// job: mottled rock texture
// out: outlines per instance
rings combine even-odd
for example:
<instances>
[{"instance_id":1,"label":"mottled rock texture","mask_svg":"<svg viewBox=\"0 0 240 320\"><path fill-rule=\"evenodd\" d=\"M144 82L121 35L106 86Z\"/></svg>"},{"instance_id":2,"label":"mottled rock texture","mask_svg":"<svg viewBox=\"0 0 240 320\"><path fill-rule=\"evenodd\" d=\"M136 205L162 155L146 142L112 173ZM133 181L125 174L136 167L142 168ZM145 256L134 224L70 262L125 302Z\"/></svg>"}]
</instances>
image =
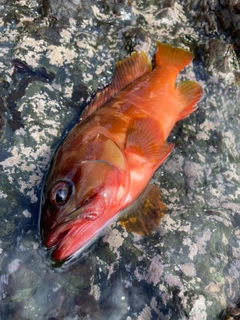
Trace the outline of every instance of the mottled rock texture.
<instances>
[{"instance_id":1,"label":"mottled rock texture","mask_svg":"<svg viewBox=\"0 0 240 320\"><path fill-rule=\"evenodd\" d=\"M218 38L223 32L226 37L229 37L232 44L238 56L240 55L240 2L237 0L188 0L183 2L187 5L188 10L190 14L193 18L196 26L201 29L205 32L207 36L213 35Z\"/></svg>"},{"instance_id":2,"label":"mottled rock texture","mask_svg":"<svg viewBox=\"0 0 240 320\"><path fill-rule=\"evenodd\" d=\"M104 319L150 320L185 319L239 319L240 282L240 178L239 77L239 1L102 1L5 0L0 2L0 218L0 311L1 319ZM80 259L60 270L51 265L48 253L41 246L38 225L41 189L54 149L75 123L87 102L97 90L110 82L115 63L135 50L144 50L152 57L154 53L155 40L166 42L192 51L195 55L195 61L181 73L178 80L189 79L198 81L204 87L205 97L194 114L177 124L169 140L175 142L174 152L153 176L153 182L160 186L168 211L155 234L144 238L128 233L117 221L107 227L104 233Z\"/></svg>"}]
</instances>

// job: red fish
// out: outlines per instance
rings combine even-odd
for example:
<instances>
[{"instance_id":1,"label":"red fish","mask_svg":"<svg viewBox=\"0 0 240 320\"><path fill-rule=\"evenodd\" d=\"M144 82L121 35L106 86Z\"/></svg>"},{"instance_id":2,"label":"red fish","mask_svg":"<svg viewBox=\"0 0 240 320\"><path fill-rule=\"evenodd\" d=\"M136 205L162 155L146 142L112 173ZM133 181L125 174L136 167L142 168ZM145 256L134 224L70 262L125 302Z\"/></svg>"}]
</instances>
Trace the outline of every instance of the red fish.
<instances>
[{"instance_id":1,"label":"red fish","mask_svg":"<svg viewBox=\"0 0 240 320\"><path fill-rule=\"evenodd\" d=\"M52 248L52 259L61 261L86 248L105 226L125 208L121 223L131 231L146 235L155 230L164 214L166 207L162 202L159 190L156 186L150 185L146 188L154 172L168 156L173 148L173 144L168 144L166 140L176 122L186 117L196 109L196 105L203 95L203 90L198 83L191 81L184 81L176 85L176 79L179 72L192 61L193 55L188 51L157 42L157 46L153 68L145 53L134 53L128 58L117 63L116 70L111 84L97 95L86 108L78 124L73 128L57 150L53 159L45 184L43 191L41 219L40 227L44 245L48 248Z\"/></svg>"}]
</instances>

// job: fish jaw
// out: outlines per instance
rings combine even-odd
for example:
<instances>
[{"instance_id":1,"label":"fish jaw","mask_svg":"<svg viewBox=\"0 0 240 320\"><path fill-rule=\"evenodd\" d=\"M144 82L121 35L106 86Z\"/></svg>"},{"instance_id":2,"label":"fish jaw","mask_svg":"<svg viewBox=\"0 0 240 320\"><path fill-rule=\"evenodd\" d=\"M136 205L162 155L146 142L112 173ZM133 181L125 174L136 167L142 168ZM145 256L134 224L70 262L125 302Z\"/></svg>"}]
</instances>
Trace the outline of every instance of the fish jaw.
<instances>
[{"instance_id":1,"label":"fish jaw","mask_svg":"<svg viewBox=\"0 0 240 320\"><path fill-rule=\"evenodd\" d=\"M73 254L78 253L78 254L91 244L96 237L111 220L119 213L115 207L110 207L106 208L104 205L104 199L99 198L89 206L79 208L73 212L59 224L51 230L51 232L45 235L44 242L45 248L52 249L51 258L56 261L61 261L70 258Z\"/></svg>"},{"instance_id":2,"label":"fish jaw","mask_svg":"<svg viewBox=\"0 0 240 320\"><path fill-rule=\"evenodd\" d=\"M70 229L66 231L61 239L53 249L51 253L51 258L56 261L63 261L71 258L74 254L78 254L86 249L86 247L90 246L95 239L99 234L104 227L109 221L105 221L105 222L101 228L98 223L94 223L86 220L74 226Z\"/></svg>"},{"instance_id":3,"label":"fish jaw","mask_svg":"<svg viewBox=\"0 0 240 320\"><path fill-rule=\"evenodd\" d=\"M86 246L91 244L90 240L83 242L82 239L80 240L78 236L82 229L80 224L79 226L77 226L73 227L64 233L63 236L59 242L53 249L51 253L51 259L55 261L63 261L70 258L73 254L78 253L82 251L86 248ZM94 237L93 239L91 234L91 239L94 240Z\"/></svg>"}]
</instances>

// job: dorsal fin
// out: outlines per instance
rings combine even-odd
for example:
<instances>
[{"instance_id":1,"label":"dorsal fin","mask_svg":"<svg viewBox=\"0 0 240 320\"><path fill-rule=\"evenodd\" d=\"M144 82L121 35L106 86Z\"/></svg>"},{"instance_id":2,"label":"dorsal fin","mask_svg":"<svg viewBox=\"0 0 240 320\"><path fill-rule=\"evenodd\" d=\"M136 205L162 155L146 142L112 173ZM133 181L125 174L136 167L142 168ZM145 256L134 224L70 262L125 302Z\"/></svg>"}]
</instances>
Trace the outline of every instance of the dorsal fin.
<instances>
[{"instance_id":1,"label":"dorsal fin","mask_svg":"<svg viewBox=\"0 0 240 320\"><path fill-rule=\"evenodd\" d=\"M155 185L148 185L136 201L126 209L123 212L119 219L121 224L125 227L128 231L136 233L143 236L149 235L154 232L157 228L167 209L166 205L162 201L160 189Z\"/></svg>"},{"instance_id":2,"label":"dorsal fin","mask_svg":"<svg viewBox=\"0 0 240 320\"><path fill-rule=\"evenodd\" d=\"M97 93L86 107L82 113L80 117L80 121L84 120L97 109L109 100L127 85L144 74L149 72L153 69L151 63L144 52L139 53L133 52L130 57L127 58L118 62L117 62L113 78L111 84L109 85L101 91Z\"/></svg>"}]
</instances>

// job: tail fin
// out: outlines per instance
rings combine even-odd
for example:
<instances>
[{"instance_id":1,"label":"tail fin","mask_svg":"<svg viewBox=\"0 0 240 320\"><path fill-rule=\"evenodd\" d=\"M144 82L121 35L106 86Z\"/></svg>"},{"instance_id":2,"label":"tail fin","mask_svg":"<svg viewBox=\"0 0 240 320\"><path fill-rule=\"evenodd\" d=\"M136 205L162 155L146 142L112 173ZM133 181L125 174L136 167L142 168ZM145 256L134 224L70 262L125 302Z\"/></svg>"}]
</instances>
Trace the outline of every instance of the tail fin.
<instances>
[{"instance_id":1,"label":"tail fin","mask_svg":"<svg viewBox=\"0 0 240 320\"><path fill-rule=\"evenodd\" d=\"M179 100L179 107L181 111L180 112L178 116L178 120L180 120L184 118L197 109L197 108L196 104L203 98L204 94L204 92L201 86L197 83L193 81L187 80L179 83L177 87L178 96Z\"/></svg>"},{"instance_id":2,"label":"tail fin","mask_svg":"<svg viewBox=\"0 0 240 320\"><path fill-rule=\"evenodd\" d=\"M157 42L157 48L155 56L155 67L164 66L168 65L176 68L179 73L181 70L193 60L194 56L192 53L186 50L179 48L174 47L170 45Z\"/></svg>"}]
</instances>

